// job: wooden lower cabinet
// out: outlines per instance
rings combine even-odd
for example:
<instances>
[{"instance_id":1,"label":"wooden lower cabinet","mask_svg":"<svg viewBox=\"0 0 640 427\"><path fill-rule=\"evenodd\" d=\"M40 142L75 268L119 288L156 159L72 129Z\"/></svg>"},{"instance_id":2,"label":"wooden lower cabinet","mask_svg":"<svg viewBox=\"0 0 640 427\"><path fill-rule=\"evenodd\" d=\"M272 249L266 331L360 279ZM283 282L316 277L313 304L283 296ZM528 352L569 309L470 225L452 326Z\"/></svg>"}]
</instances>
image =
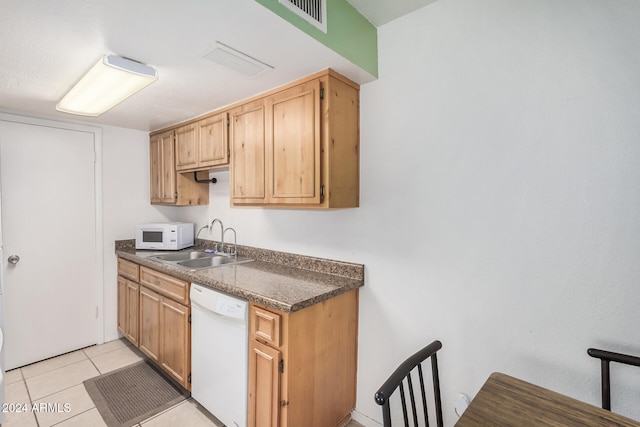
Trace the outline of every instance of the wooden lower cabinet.
<instances>
[{"instance_id":1,"label":"wooden lower cabinet","mask_svg":"<svg viewBox=\"0 0 640 427\"><path fill-rule=\"evenodd\" d=\"M146 355L155 362L159 364L161 359L160 354L160 330L161 318L160 314L161 308L161 295L141 285L140 290L139 315L140 325L139 349Z\"/></svg>"},{"instance_id":2,"label":"wooden lower cabinet","mask_svg":"<svg viewBox=\"0 0 640 427\"><path fill-rule=\"evenodd\" d=\"M131 342L135 345L138 345L138 310L139 284L120 276L118 278L118 331L123 335Z\"/></svg>"},{"instance_id":3,"label":"wooden lower cabinet","mask_svg":"<svg viewBox=\"0 0 640 427\"><path fill-rule=\"evenodd\" d=\"M188 298L188 283L148 268L123 260L119 259L118 294L118 330L130 341L185 389L190 390L191 349L190 308ZM121 276L125 274L131 277L139 277L140 284ZM135 276L131 275L132 265L137 268Z\"/></svg>"},{"instance_id":4,"label":"wooden lower cabinet","mask_svg":"<svg viewBox=\"0 0 640 427\"><path fill-rule=\"evenodd\" d=\"M118 259L118 275L117 280L118 310L117 317L118 321L117 326L118 331L136 346L138 345L139 331L138 312L139 290L139 268L138 264L119 258Z\"/></svg>"},{"instance_id":5,"label":"wooden lower cabinet","mask_svg":"<svg viewBox=\"0 0 640 427\"><path fill-rule=\"evenodd\" d=\"M281 352L257 341L252 339L249 346L249 372L251 373L249 377L249 403L248 420L249 426L264 427L275 426L279 426L280 386L281 384L279 367L281 359Z\"/></svg>"},{"instance_id":6,"label":"wooden lower cabinet","mask_svg":"<svg viewBox=\"0 0 640 427\"><path fill-rule=\"evenodd\" d=\"M184 387L190 389L189 380L191 355L190 328L189 318L191 308L162 296L160 310L160 346L161 366L167 372Z\"/></svg>"},{"instance_id":7,"label":"wooden lower cabinet","mask_svg":"<svg viewBox=\"0 0 640 427\"><path fill-rule=\"evenodd\" d=\"M356 387L358 301L358 291L355 290L293 313L280 312L259 304L251 303L249 333L249 375L248 418L250 427L322 427L341 426L350 418L350 414L355 405Z\"/></svg>"},{"instance_id":8,"label":"wooden lower cabinet","mask_svg":"<svg viewBox=\"0 0 640 427\"><path fill-rule=\"evenodd\" d=\"M163 368L163 370L185 388L190 389L189 378L191 362L190 323L189 324L190 307L177 302L141 285L139 310L140 322L140 330L139 349Z\"/></svg>"},{"instance_id":9,"label":"wooden lower cabinet","mask_svg":"<svg viewBox=\"0 0 640 427\"><path fill-rule=\"evenodd\" d=\"M358 311L358 289L292 313L285 313L257 303L250 303L249 324L248 387L248 427L337 427L346 424L355 405L356 389ZM169 375L185 388L190 391L191 353L191 340L189 286L188 282L119 258L118 263L118 330Z\"/></svg>"}]
</instances>

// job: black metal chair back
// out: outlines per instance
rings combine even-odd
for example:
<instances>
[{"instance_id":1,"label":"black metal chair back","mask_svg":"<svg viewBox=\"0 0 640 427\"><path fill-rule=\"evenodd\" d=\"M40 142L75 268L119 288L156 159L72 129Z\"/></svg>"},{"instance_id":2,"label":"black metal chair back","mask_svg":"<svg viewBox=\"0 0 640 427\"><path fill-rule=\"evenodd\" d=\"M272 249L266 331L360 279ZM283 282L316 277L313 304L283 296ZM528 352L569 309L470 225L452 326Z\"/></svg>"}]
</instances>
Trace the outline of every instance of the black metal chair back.
<instances>
[{"instance_id":1,"label":"black metal chair back","mask_svg":"<svg viewBox=\"0 0 640 427\"><path fill-rule=\"evenodd\" d=\"M443 427L443 419L437 360L436 352L442 348L442 342L434 341L404 361L391 375L374 395L376 403L382 406L384 427L391 427L391 412L389 398L399 388L405 427L412 427L409 423L409 414L407 406L407 397L405 391L405 383L409 394L408 399L414 427L419 427L418 416L419 409L417 405L412 378L412 372L417 371L419 383L422 412L421 417L423 417L425 427L429 427L429 419L427 407L427 395L425 389L422 362L431 359L431 366L434 404L436 415L436 427Z\"/></svg>"},{"instance_id":2,"label":"black metal chair back","mask_svg":"<svg viewBox=\"0 0 640 427\"><path fill-rule=\"evenodd\" d=\"M610 362L613 362L640 367L640 357L622 354L593 348L589 348L587 352L590 356L601 360L601 380L602 408L611 411L610 383Z\"/></svg>"}]
</instances>

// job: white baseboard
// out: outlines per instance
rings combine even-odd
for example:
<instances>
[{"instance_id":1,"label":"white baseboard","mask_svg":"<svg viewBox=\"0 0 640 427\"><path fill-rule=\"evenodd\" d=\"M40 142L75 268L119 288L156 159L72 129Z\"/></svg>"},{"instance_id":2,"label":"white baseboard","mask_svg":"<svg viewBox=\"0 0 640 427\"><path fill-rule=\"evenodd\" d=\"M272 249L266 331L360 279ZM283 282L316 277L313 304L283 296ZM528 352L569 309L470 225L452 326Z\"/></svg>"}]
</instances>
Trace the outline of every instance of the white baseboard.
<instances>
[{"instance_id":1,"label":"white baseboard","mask_svg":"<svg viewBox=\"0 0 640 427\"><path fill-rule=\"evenodd\" d=\"M378 427L382 426L382 423L369 417L354 409L351 414L353 420L361 424L365 427ZM382 416L382 413L380 413L380 416Z\"/></svg>"}]
</instances>

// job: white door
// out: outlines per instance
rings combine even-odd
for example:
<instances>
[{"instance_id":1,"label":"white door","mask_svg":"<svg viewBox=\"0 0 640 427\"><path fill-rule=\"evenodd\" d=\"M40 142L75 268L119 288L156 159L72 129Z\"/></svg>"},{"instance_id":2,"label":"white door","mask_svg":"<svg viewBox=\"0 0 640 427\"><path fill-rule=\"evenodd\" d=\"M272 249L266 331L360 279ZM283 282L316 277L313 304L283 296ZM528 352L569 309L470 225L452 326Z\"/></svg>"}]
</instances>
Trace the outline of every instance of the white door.
<instances>
[{"instance_id":1,"label":"white door","mask_svg":"<svg viewBox=\"0 0 640 427\"><path fill-rule=\"evenodd\" d=\"M97 343L96 227L94 172L95 166L94 133L38 125L0 121L0 176L2 187L2 220L4 251L5 369L11 369ZM19 261L13 265L7 261L11 255L19 256Z\"/></svg>"}]
</instances>

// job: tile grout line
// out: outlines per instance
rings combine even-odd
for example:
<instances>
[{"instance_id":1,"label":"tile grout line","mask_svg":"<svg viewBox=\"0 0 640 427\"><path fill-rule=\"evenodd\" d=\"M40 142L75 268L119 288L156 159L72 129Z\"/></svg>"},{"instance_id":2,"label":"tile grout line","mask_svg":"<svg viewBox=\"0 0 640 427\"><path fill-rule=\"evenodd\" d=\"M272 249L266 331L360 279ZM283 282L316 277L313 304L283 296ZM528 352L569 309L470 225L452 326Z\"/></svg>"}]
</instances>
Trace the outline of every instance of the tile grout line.
<instances>
[{"instance_id":1,"label":"tile grout line","mask_svg":"<svg viewBox=\"0 0 640 427\"><path fill-rule=\"evenodd\" d=\"M72 363L71 364L62 366L32 377L29 377L29 379L32 379L42 375L45 375L59 370L64 368L68 368L79 363L83 363L88 360L97 371L100 372L97 368L89 358L85 359L87 360L83 360ZM37 398L36 400L41 400L59 392L67 390L80 384L75 384L70 386ZM25 386L31 400L31 393L29 392L29 388L27 383L27 379L25 379Z\"/></svg>"},{"instance_id":2,"label":"tile grout line","mask_svg":"<svg viewBox=\"0 0 640 427\"><path fill-rule=\"evenodd\" d=\"M57 426L69 421L70 420L77 417L94 409L98 409L95 406L93 407L88 409L84 411L74 415L71 417L56 423L49 426L47 427L52 427Z\"/></svg>"},{"instance_id":3,"label":"tile grout line","mask_svg":"<svg viewBox=\"0 0 640 427\"><path fill-rule=\"evenodd\" d=\"M33 400L31 396L31 393L26 382L26 378L24 378L24 375L21 369L21 373L23 377L23 381L24 385L29 401L30 407L33 407ZM37 427L40 427L40 423L35 413L31 411L32 412L30 412L35 421Z\"/></svg>"},{"instance_id":4,"label":"tile grout line","mask_svg":"<svg viewBox=\"0 0 640 427\"><path fill-rule=\"evenodd\" d=\"M103 374L96 364L95 363L91 357L89 357L85 352L85 354L90 362L94 367L99 374L97 375L99 376ZM105 353L103 354L108 354L106 353Z\"/></svg>"}]
</instances>

